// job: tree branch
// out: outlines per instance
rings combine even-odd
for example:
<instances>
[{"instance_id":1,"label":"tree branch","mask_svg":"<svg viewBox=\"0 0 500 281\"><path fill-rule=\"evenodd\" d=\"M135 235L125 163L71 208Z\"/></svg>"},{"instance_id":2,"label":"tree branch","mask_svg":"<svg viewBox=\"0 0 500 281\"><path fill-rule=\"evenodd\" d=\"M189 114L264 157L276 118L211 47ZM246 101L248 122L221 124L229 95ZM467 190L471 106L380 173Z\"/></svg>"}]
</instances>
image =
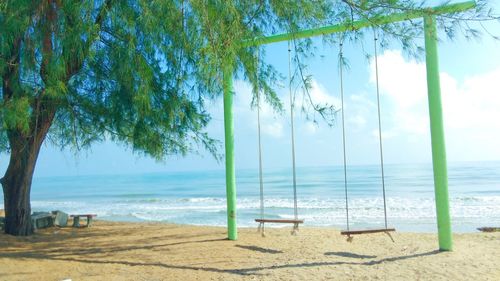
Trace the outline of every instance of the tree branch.
<instances>
[{"instance_id":1,"label":"tree branch","mask_svg":"<svg viewBox=\"0 0 500 281\"><path fill-rule=\"evenodd\" d=\"M104 20L106 16L108 11L111 7L114 1L115 0L106 0L102 6L98 14L94 23L96 25L99 27L97 33L92 35L88 39L85 43L86 43L83 50L84 54L81 60L77 60L77 59L69 61L66 66L66 82L74 75L80 71L82 67L86 57L88 56L91 47L99 35Z\"/></svg>"},{"instance_id":2,"label":"tree branch","mask_svg":"<svg viewBox=\"0 0 500 281\"><path fill-rule=\"evenodd\" d=\"M47 85L47 78L49 70L48 69L52 55L53 50L52 37L54 30L54 23L56 15L56 5L53 1L49 0L47 6L48 10L45 16L45 22L43 27L42 50L42 61L40 69L40 76L43 82Z\"/></svg>"},{"instance_id":3,"label":"tree branch","mask_svg":"<svg viewBox=\"0 0 500 281\"><path fill-rule=\"evenodd\" d=\"M2 77L2 92L4 101L8 100L12 97L14 93L12 87L14 83L16 83L15 79L19 73L20 57L20 53L21 37L17 37L14 41L12 46L10 50L10 55L8 60L7 69Z\"/></svg>"}]
</instances>

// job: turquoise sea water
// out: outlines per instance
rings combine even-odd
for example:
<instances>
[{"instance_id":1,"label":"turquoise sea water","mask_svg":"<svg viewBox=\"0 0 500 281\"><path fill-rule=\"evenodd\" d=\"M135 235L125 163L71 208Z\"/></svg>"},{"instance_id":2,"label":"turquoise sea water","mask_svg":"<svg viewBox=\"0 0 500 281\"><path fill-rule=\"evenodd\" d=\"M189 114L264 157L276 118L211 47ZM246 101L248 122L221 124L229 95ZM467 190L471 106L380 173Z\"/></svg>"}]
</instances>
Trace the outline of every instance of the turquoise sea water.
<instances>
[{"instance_id":1,"label":"turquoise sea water","mask_svg":"<svg viewBox=\"0 0 500 281\"><path fill-rule=\"evenodd\" d=\"M222 170L218 171L93 176L34 178L32 190L32 207L34 211L59 209L69 213L96 213L100 219L123 221L155 221L187 224L224 226L226 222L225 175ZM449 191L453 227L455 232L468 232L482 226L500 226L500 162L495 162L449 164ZM432 232L436 231L434 195L431 164L413 165L385 165L388 223L399 230ZM305 220L305 226L326 226L345 229L345 204L343 174L343 167L298 167L297 172L299 217ZM380 166L350 166L348 170L348 185L351 227L382 227L384 222ZM293 193L291 183L291 169L278 169L264 171L266 216L270 218L293 218ZM259 203L259 183L257 170L239 170L237 174L238 226L257 227L253 220L260 216Z\"/></svg>"}]
</instances>

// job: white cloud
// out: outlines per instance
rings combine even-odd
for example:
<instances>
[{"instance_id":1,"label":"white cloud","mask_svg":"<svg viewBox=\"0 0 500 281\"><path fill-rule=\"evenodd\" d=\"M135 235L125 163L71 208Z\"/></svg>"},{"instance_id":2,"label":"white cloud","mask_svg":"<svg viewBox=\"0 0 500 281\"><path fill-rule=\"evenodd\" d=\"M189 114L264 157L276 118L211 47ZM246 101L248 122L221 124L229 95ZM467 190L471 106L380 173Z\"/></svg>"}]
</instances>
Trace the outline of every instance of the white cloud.
<instances>
[{"instance_id":1,"label":"white cloud","mask_svg":"<svg viewBox=\"0 0 500 281\"><path fill-rule=\"evenodd\" d=\"M500 128L500 68L491 72L466 78L461 86L451 77L445 74L441 74L441 78L443 85L443 101L446 117L446 125L455 129L466 129L468 128L493 130L498 132Z\"/></svg>"},{"instance_id":2,"label":"white cloud","mask_svg":"<svg viewBox=\"0 0 500 281\"><path fill-rule=\"evenodd\" d=\"M283 137L283 126L282 122L276 121L270 123L266 123L263 125L261 125L261 130L263 133L275 138L279 138Z\"/></svg>"},{"instance_id":3,"label":"white cloud","mask_svg":"<svg viewBox=\"0 0 500 281\"><path fill-rule=\"evenodd\" d=\"M369 119L376 117L375 104L374 102L370 100L367 93L364 92L360 94L354 94L349 96L349 100L344 106L345 111L346 125L349 129L353 129L356 131L360 131L365 129Z\"/></svg>"},{"instance_id":4,"label":"white cloud","mask_svg":"<svg viewBox=\"0 0 500 281\"><path fill-rule=\"evenodd\" d=\"M415 60L407 61L402 56L400 51L387 51L378 58L379 68L379 84L381 95L387 98L387 99L393 107L390 113L393 125L392 134L402 134L425 135L429 132L429 125L427 109L427 96L425 64L417 63ZM372 59L370 66L370 81L375 84L375 66ZM382 111L388 110L383 108Z\"/></svg>"},{"instance_id":5,"label":"white cloud","mask_svg":"<svg viewBox=\"0 0 500 281\"><path fill-rule=\"evenodd\" d=\"M277 93L283 102L284 110L283 114L277 113L274 109L265 102L261 102L260 109L261 132L264 136L268 136L274 138L281 138L288 134L290 123L290 111L289 94L286 88ZM251 108L252 96L252 90L250 84L240 80L233 82L235 95L233 99L233 106L235 127L246 130L251 130L257 134L257 113L256 108ZM304 103L307 108L310 102L300 98L300 94L297 94L295 109L295 121L297 129L309 135L313 135L317 133L322 125L320 119L319 125L305 119L300 113L300 109ZM333 105L337 108L340 108L340 100L332 95L330 95L324 86L313 79L310 92L311 98L314 103L321 105ZM212 116L223 116L222 111L222 103L217 103L215 107L212 107ZM312 108L309 108L309 112L313 113Z\"/></svg>"},{"instance_id":6,"label":"white cloud","mask_svg":"<svg viewBox=\"0 0 500 281\"><path fill-rule=\"evenodd\" d=\"M300 94L297 94L296 104L295 107L297 112L301 107L305 107L309 114L314 115L314 110L311 106L311 102L319 106L332 106L337 109L341 108L341 103L340 99L329 93L327 89L320 83L317 80L313 79L311 83L311 88L309 91L311 101L300 98L298 98ZM310 135L316 134L325 124L322 119L318 119L316 123L309 121L305 121L302 125L302 131ZM289 107L289 102L285 102L286 109L290 108Z\"/></svg>"},{"instance_id":7,"label":"white cloud","mask_svg":"<svg viewBox=\"0 0 500 281\"><path fill-rule=\"evenodd\" d=\"M356 114L355 116L348 118L347 119L348 123L354 125L357 129L361 129L362 128L366 125L367 121L363 114Z\"/></svg>"},{"instance_id":8,"label":"white cloud","mask_svg":"<svg viewBox=\"0 0 500 281\"><path fill-rule=\"evenodd\" d=\"M311 85L310 93L312 101L317 104L326 105L332 105L337 108L340 108L341 102L339 101L341 100L336 97L328 93L327 89L324 86L313 79Z\"/></svg>"},{"instance_id":9,"label":"white cloud","mask_svg":"<svg viewBox=\"0 0 500 281\"><path fill-rule=\"evenodd\" d=\"M488 156L485 147L496 147L500 140L500 67L489 72L467 77L460 81L445 72L440 72L443 111L445 124L446 134L451 136L451 145L463 149L464 144L476 147L477 153ZM409 138L422 137L429 137L429 121L426 76L425 63L420 63L413 60L405 60L399 51L387 51L379 57L379 83L382 96L385 100L382 110L390 119L390 124L384 132L382 136L389 137L400 136ZM371 83L375 82L374 64L370 63ZM374 132L373 136L378 136L378 132Z\"/></svg>"},{"instance_id":10,"label":"white cloud","mask_svg":"<svg viewBox=\"0 0 500 281\"><path fill-rule=\"evenodd\" d=\"M397 133L395 131L391 130L384 130L382 133L382 139L388 139L393 138L397 136ZM377 130L372 130L372 136L376 138L377 140L379 137L379 131Z\"/></svg>"},{"instance_id":11,"label":"white cloud","mask_svg":"<svg viewBox=\"0 0 500 281\"><path fill-rule=\"evenodd\" d=\"M252 90L250 84L240 80L234 82L234 88L235 94L233 103L235 116L239 119L235 121L241 126L248 126L257 131L257 108L251 109L252 95ZM261 131L263 135L267 135L274 138L281 138L284 134L284 126L282 118L267 104L265 102L261 102L260 111Z\"/></svg>"},{"instance_id":12,"label":"white cloud","mask_svg":"<svg viewBox=\"0 0 500 281\"><path fill-rule=\"evenodd\" d=\"M309 122L305 122L304 127L306 132L310 135L315 135L318 130L318 124L317 124L313 122L307 121Z\"/></svg>"}]
</instances>

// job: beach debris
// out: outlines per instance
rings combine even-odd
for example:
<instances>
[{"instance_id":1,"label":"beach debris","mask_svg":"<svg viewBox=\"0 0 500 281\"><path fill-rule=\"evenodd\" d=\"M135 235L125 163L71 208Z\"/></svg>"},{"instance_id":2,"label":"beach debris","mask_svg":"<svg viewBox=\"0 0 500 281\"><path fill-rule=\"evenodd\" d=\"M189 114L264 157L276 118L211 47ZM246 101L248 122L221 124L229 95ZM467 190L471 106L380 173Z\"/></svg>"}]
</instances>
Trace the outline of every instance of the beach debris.
<instances>
[{"instance_id":1,"label":"beach debris","mask_svg":"<svg viewBox=\"0 0 500 281\"><path fill-rule=\"evenodd\" d=\"M32 216L31 214L32 225L35 231L38 229L50 227L54 225L54 218L52 214L48 212L33 212Z\"/></svg>"},{"instance_id":2,"label":"beach debris","mask_svg":"<svg viewBox=\"0 0 500 281\"><path fill-rule=\"evenodd\" d=\"M476 229L482 232L500 232L500 227L479 227L481 228L478 228Z\"/></svg>"},{"instance_id":3,"label":"beach debris","mask_svg":"<svg viewBox=\"0 0 500 281\"><path fill-rule=\"evenodd\" d=\"M54 225L61 227L66 227L68 223L68 221L69 215L66 213L59 210L54 210L56 211L52 211L52 213L54 216Z\"/></svg>"}]
</instances>

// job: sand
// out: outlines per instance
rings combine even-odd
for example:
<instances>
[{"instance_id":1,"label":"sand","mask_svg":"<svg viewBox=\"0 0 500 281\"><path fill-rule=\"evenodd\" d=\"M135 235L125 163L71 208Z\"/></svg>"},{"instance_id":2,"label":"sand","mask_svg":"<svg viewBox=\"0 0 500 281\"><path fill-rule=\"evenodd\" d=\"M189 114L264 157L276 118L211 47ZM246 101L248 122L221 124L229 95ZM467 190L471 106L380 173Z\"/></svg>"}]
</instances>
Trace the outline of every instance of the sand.
<instances>
[{"instance_id":1,"label":"sand","mask_svg":"<svg viewBox=\"0 0 500 281\"><path fill-rule=\"evenodd\" d=\"M454 234L454 252L437 252L437 234L395 233L393 242L384 234L374 234L356 237L350 244L336 230L325 228L302 228L297 236L290 235L290 228L267 228L267 236L263 239L254 228L240 229L238 241L227 241L225 228L175 225L155 223L124 223L97 221L92 228L51 228L42 230L32 237L14 237L0 233L0 280L61 280L68 278L74 280L500 280L500 233L482 233Z\"/></svg>"}]
</instances>

